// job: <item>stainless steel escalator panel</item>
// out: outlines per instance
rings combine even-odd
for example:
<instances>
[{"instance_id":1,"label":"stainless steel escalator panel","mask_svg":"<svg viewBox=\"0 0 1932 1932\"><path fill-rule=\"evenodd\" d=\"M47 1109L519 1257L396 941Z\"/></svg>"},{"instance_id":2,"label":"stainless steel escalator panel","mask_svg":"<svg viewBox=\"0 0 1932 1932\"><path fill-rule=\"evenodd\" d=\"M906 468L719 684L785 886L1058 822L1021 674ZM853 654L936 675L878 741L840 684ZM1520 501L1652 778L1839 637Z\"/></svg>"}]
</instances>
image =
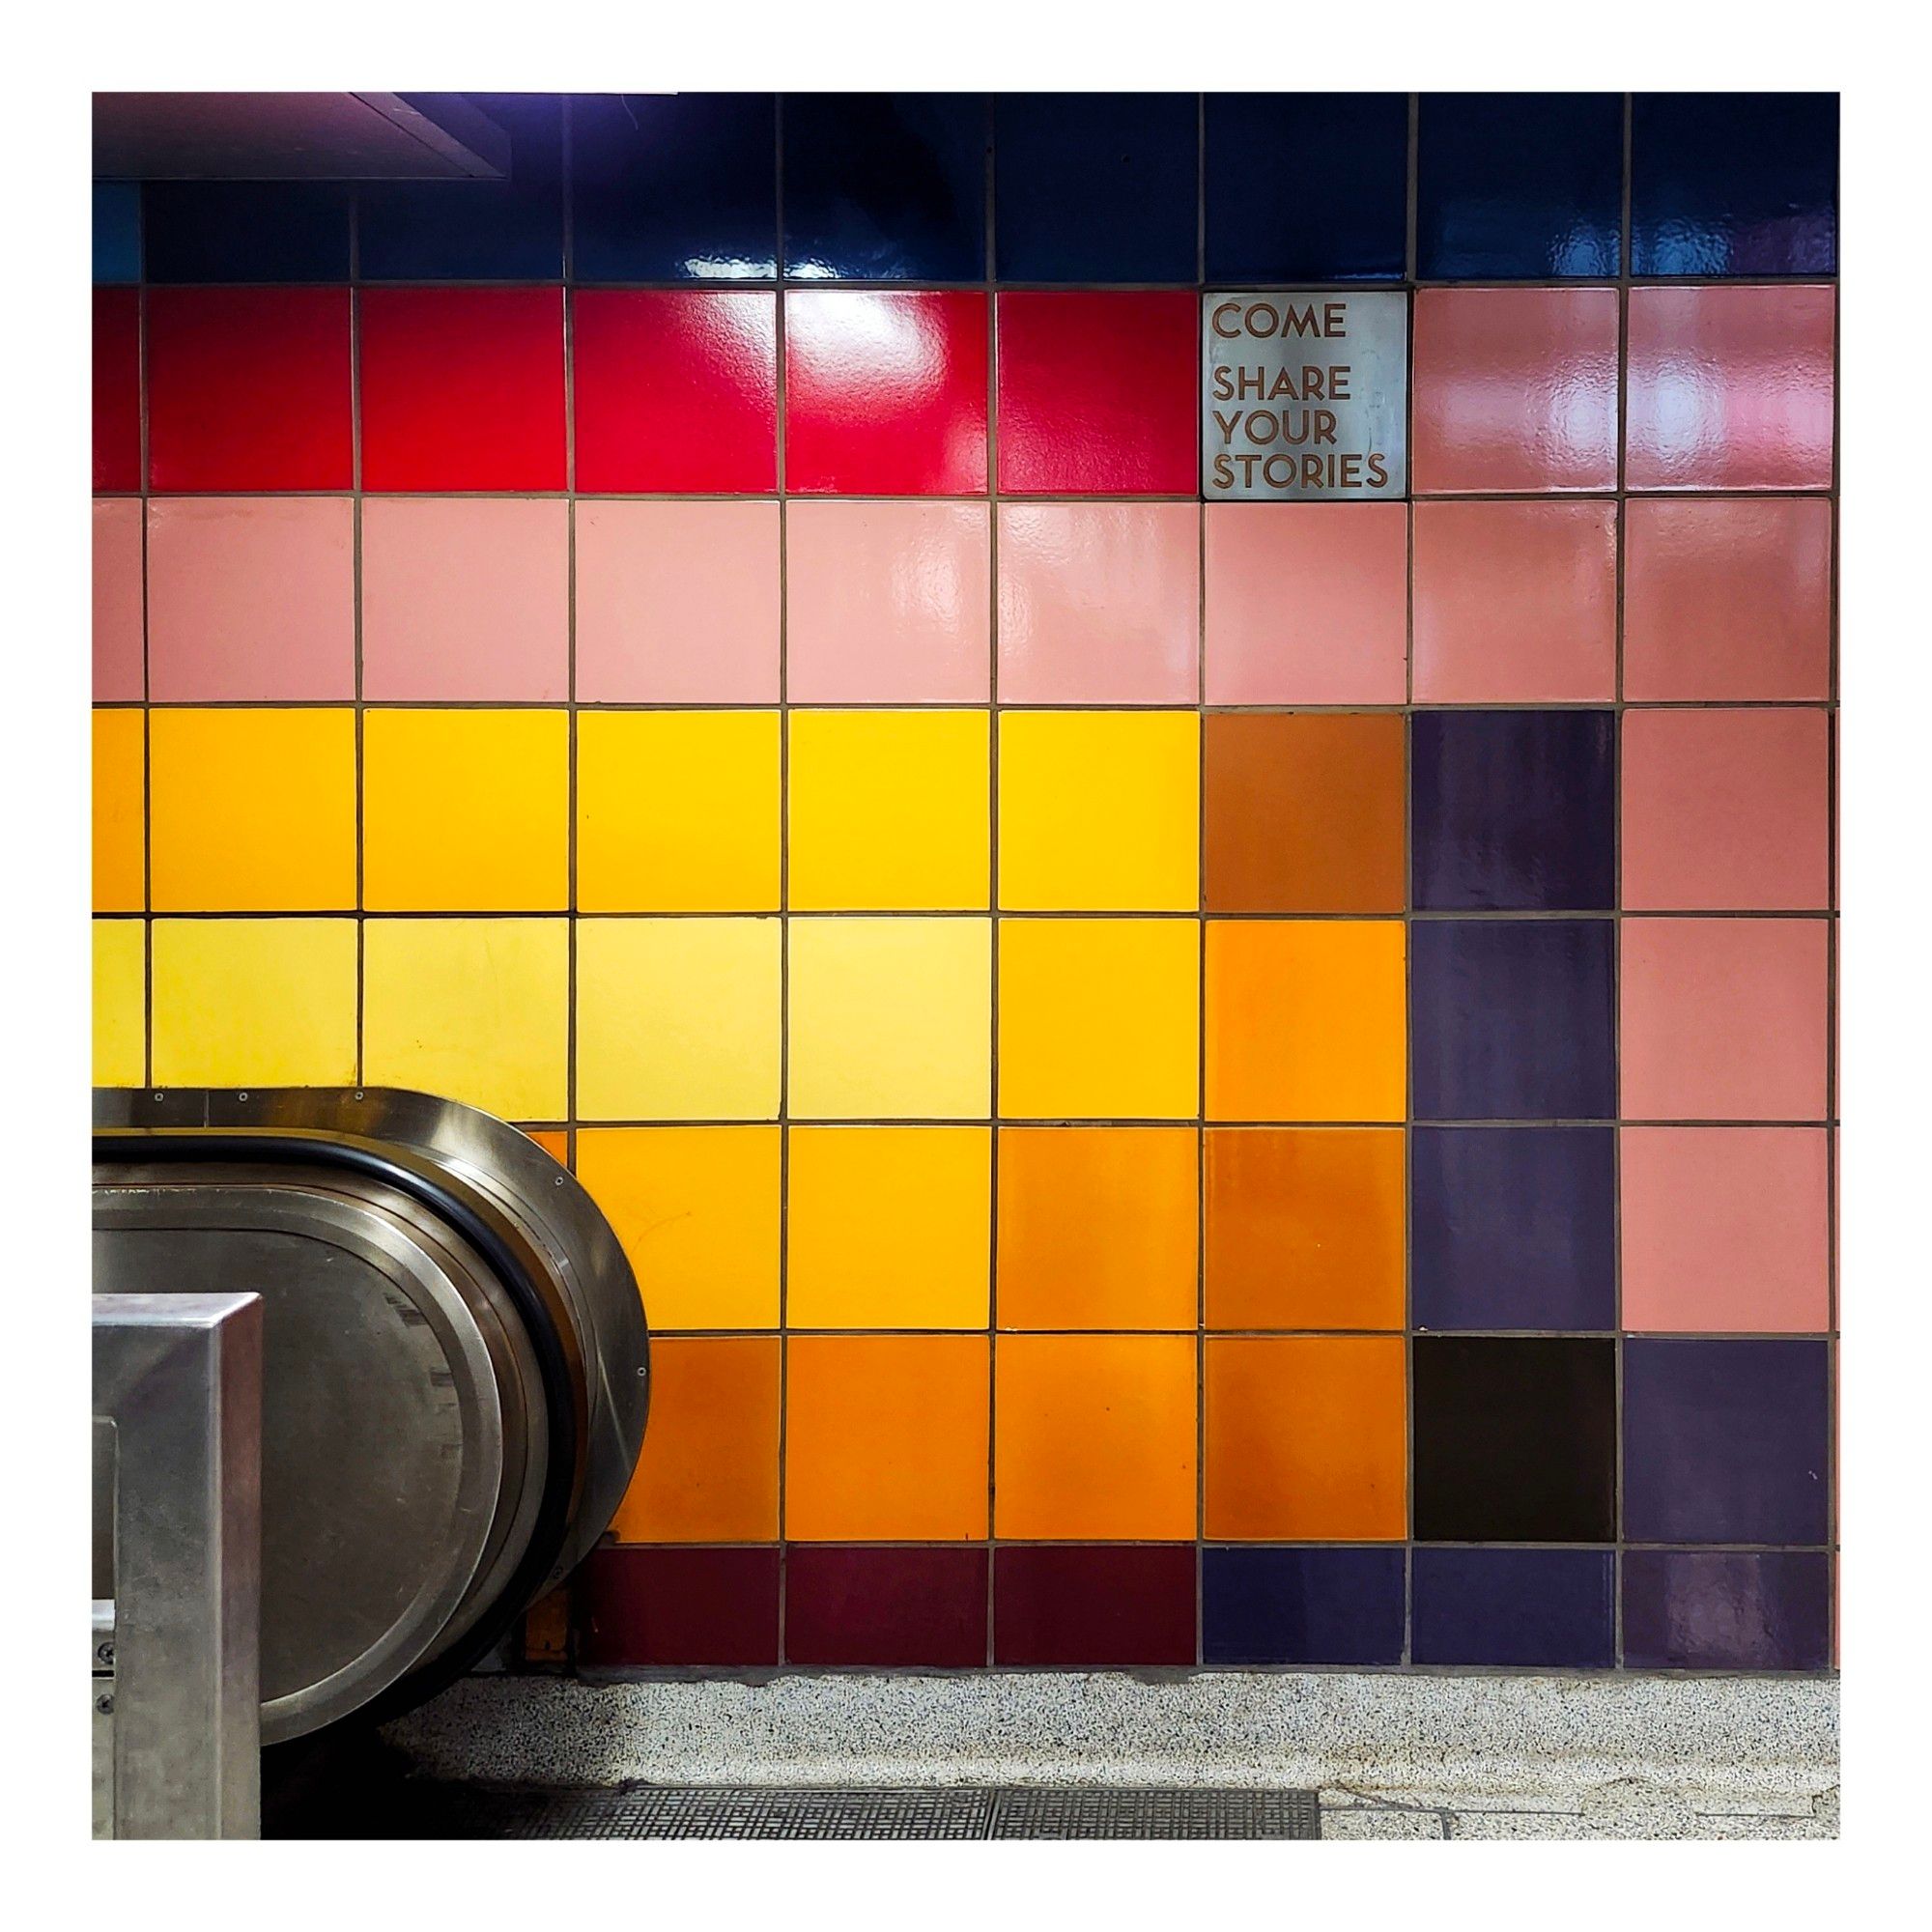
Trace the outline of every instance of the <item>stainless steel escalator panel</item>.
<instances>
[{"instance_id":1,"label":"stainless steel escalator panel","mask_svg":"<svg viewBox=\"0 0 1932 1932\"><path fill-rule=\"evenodd\" d=\"M96 1180L95 1287L99 1293L185 1293L248 1289L264 1295L263 1737L270 1744L306 1733L362 1705L419 1662L482 1600L491 1574L521 1547L518 1530L542 1487L545 1433L542 1391L520 1328L501 1317L495 1278L471 1249L404 1197L298 1170L121 1166Z\"/></svg>"}]
</instances>

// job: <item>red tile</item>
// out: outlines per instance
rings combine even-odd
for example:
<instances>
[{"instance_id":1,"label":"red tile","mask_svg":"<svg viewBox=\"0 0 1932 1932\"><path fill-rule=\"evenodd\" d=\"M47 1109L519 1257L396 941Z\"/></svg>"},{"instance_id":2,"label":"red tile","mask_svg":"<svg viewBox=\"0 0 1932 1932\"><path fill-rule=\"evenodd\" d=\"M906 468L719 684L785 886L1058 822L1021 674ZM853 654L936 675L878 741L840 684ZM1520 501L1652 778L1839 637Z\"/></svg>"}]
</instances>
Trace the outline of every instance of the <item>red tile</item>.
<instances>
[{"instance_id":1,"label":"red tile","mask_svg":"<svg viewBox=\"0 0 1932 1932\"><path fill-rule=\"evenodd\" d=\"M1835 290L1831 285L1635 287L1630 295L1627 425L1627 487L1634 489L1826 489L1833 474Z\"/></svg>"},{"instance_id":2,"label":"red tile","mask_svg":"<svg viewBox=\"0 0 1932 1932\"><path fill-rule=\"evenodd\" d=\"M581 1662L601 1667L766 1666L779 1662L780 1550L775 1547L602 1548L594 1549L578 1576Z\"/></svg>"},{"instance_id":3,"label":"red tile","mask_svg":"<svg viewBox=\"0 0 1932 1932\"><path fill-rule=\"evenodd\" d=\"M776 488L777 360L777 297L771 293L745 291L585 291L576 294L572 313L577 489L587 492L710 494L770 492Z\"/></svg>"},{"instance_id":4,"label":"red tile","mask_svg":"<svg viewBox=\"0 0 1932 1932\"><path fill-rule=\"evenodd\" d=\"M838 1546L799 1544L786 1551L785 1641L787 1662L809 1666L975 1668L986 1662L988 1554L984 1547L923 1546Z\"/></svg>"},{"instance_id":5,"label":"red tile","mask_svg":"<svg viewBox=\"0 0 1932 1932\"><path fill-rule=\"evenodd\" d=\"M97 492L132 492L140 489L139 295L133 288L101 288L93 293L93 489Z\"/></svg>"},{"instance_id":6,"label":"red tile","mask_svg":"<svg viewBox=\"0 0 1932 1932\"><path fill-rule=\"evenodd\" d=\"M994 1554L994 1659L1002 1666L1116 1667L1193 1664L1196 1653L1196 1551L1190 1544L1002 1545Z\"/></svg>"},{"instance_id":7,"label":"red tile","mask_svg":"<svg viewBox=\"0 0 1932 1932\"><path fill-rule=\"evenodd\" d=\"M1198 489L1198 303L1189 292L1150 293L1005 292L998 297L999 488L1005 492L1191 495Z\"/></svg>"},{"instance_id":8,"label":"red tile","mask_svg":"<svg viewBox=\"0 0 1932 1932\"><path fill-rule=\"evenodd\" d=\"M982 494L987 484L987 298L974 292L817 290L788 294L785 305L786 384L786 488L799 493L917 496Z\"/></svg>"},{"instance_id":9,"label":"red tile","mask_svg":"<svg viewBox=\"0 0 1932 1932\"><path fill-rule=\"evenodd\" d=\"M566 487L562 299L559 289L365 289L359 298L363 487L376 492L514 490L552 491Z\"/></svg>"},{"instance_id":10,"label":"red tile","mask_svg":"<svg viewBox=\"0 0 1932 1932\"><path fill-rule=\"evenodd\" d=\"M341 288L156 288L148 294L149 463L152 489L163 492L347 490L353 481L349 291Z\"/></svg>"},{"instance_id":11,"label":"red tile","mask_svg":"<svg viewBox=\"0 0 1932 1932\"><path fill-rule=\"evenodd\" d=\"M1519 289L1422 289L1415 302L1413 477L1416 493L1612 491L1617 482L1618 294L1611 288Z\"/></svg>"}]
</instances>

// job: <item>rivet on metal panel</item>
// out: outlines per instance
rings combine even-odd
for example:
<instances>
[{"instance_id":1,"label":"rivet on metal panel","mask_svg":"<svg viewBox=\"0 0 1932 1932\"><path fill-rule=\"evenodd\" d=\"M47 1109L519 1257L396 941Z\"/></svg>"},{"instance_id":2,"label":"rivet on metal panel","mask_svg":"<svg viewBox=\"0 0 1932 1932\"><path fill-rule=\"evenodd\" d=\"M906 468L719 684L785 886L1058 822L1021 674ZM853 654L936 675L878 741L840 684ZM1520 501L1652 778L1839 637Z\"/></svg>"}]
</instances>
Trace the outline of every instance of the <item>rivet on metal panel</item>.
<instances>
[{"instance_id":1,"label":"rivet on metal panel","mask_svg":"<svg viewBox=\"0 0 1932 1932\"><path fill-rule=\"evenodd\" d=\"M94 1701L94 1709L99 1714L104 1716L113 1714L114 1700L112 1693L104 1692L97 1695Z\"/></svg>"}]
</instances>

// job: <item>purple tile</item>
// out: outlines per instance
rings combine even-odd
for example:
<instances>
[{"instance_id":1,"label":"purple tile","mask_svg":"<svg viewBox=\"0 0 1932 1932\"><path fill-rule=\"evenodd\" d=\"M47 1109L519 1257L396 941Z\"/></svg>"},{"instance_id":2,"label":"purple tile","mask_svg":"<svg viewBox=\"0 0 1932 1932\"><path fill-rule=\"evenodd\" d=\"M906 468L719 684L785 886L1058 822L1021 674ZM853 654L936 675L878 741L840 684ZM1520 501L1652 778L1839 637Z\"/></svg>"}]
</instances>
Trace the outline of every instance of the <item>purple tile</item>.
<instances>
[{"instance_id":1,"label":"purple tile","mask_svg":"<svg viewBox=\"0 0 1932 1932\"><path fill-rule=\"evenodd\" d=\"M986 1658L988 1552L984 1547L836 1546L791 1544L785 1568L785 1650L793 1665L964 1668L983 1667Z\"/></svg>"},{"instance_id":2,"label":"purple tile","mask_svg":"<svg viewBox=\"0 0 1932 1932\"><path fill-rule=\"evenodd\" d=\"M1112 1667L1193 1664L1196 1651L1196 1558L1194 1545L1008 1545L994 1555L994 1661L1004 1666Z\"/></svg>"},{"instance_id":3,"label":"purple tile","mask_svg":"<svg viewBox=\"0 0 1932 1932\"><path fill-rule=\"evenodd\" d=\"M777 1548L616 1547L596 1548L578 1577L579 1656L584 1665L605 1667L770 1666L779 1662L780 1553Z\"/></svg>"},{"instance_id":4,"label":"purple tile","mask_svg":"<svg viewBox=\"0 0 1932 1932\"><path fill-rule=\"evenodd\" d=\"M1636 1542L1820 1545L1829 1539L1829 1357L1823 1341L1631 1338L1624 1348L1624 1535Z\"/></svg>"},{"instance_id":5,"label":"purple tile","mask_svg":"<svg viewBox=\"0 0 1932 1932\"><path fill-rule=\"evenodd\" d=\"M1405 1565L1402 1548L1274 1548L1247 1547L1208 1548L1203 1553L1203 1658L1208 1664L1388 1664L1402 1662L1405 1610Z\"/></svg>"},{"instance_id":6,"label":"purple tile","mask_svg":"<svg viewBox=\"0 0 1932 1932\"><path fill-rule=\"evenodd\" d=\"M1616 1326L1614 1129L1607 1127L1416 1127L1410 1141L1410 1232L1413 1325L1419 1329L1609 1330Z\"/></svg>"},{"instance_id":7,"label":"purple tile","mask_svg":"<svg viewBox=\"0 0 1932 1932\"><path fill-rule=\"evenodd\" d=\"M1624 1661L1629 1667L1822 1671L1831 1663L1831 1581L1829 1557L1821 1551L1639 1550L1627 1550L1623 1560Z\"/></svg>"},{"instance_id":8,"label":"purple tile","mask_svg":"<svg viewBox=\"0 0 1932 1932\"><path fill-rule=\"evenodd\" d=\"M1609 1668L1615 1663L1614 1552L1605 1549L1416 1548L1412 1556L1412 1659L1416 1663L1593 1668Z\"/></svg>"},{"instance_id":9,"label":"purple tile","mask_svg":"<svg viewBox=\"0 0 1932 1932\"><path fill-rule=\"evenodd\" d=\"M1427 1120L1605 1120L1615 1117L1614 1012L1615 1009L1614 931L1610 921L1439 921L1414 922L1410 933L1410 1011L1415 1118Z\"/></svg>"},{"instance_id":10,"label":"purple tile","mask_svg":"<svg viewBox=\"0 0 1932 1932\"><path fill-rule=\"evenodd\" d=\"M1606 710L1419 711L1412 720L1411 823L1414 904L1424 910L1607 911L1615 906L1614 715Z\"/></svg>"}]
</instances>

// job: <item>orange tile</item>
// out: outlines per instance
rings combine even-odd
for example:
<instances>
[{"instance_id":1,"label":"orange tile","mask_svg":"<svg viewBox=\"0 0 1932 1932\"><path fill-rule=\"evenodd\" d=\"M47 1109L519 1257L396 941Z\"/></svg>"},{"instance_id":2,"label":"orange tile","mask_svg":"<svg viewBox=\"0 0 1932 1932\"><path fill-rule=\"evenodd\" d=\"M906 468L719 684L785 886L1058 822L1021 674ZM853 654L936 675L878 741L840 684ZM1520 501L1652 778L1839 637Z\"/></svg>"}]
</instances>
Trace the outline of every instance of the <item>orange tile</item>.
<instances>
[{"instance_id":1,"label":"orange tile","mask_svg":"<svg viewBox=\"0 0 1932 1932\"><path fill-rule=\"evenodd\" d=\"M1305 1128L1220 1128L1208 1131L1206 1154L1206 1306L1208 1326L1224 1329L1401 1329L1405 1320L1405 1146L1400 1129Z\"/></svg>"},{"instance_id":2,"label":"orange tile","mask_svg":"<svg viewBox=\"0 0 1932 1932\"><path fill-rule=\"evenodd\" d=\"M787 1537L809 1541L954 1541L985 1537L987 1513L988 1345L984 1336L847 1337L792 1338L788 1345L785 1459Z\"/></svg>"},{"instance_id":3,"label":"orange tile","mask_svg":"<svg viewBox=\"0 0 1932 1932\"><path fill-rule=\"evenodd\" d=\"M92 823L93 910L97 912L133 912L143 910L146 902L144 813L145 717L139 708L95 709L92 719Z\"/></svg>"},{"instance_id":4,"label":"orange tile","mask_svg":"<svg viewBox=\"0 0 1932 1932\"><path fill-rule=\"evenodd\" d=\"M570 1162L568 1131L563 1129L541 1129L529 1128L525 1130L527 1138L544 1149L558 1165L568 1169Z\"/></svg>"},{"instance_id":5,"label":"orange tile","mask_svg":"<svg viewBox=\"0 0 1932 1932\"><path fill-rule=\"evenodd\" d=\"M996 1339L995 1435L995 1530L1000 1537L1031 1539L1156 1540L1192 1538L1196 1532L1196 1342L1190 1335L1002 1335Z\"/></svg>"},{"instance_id":6,"label":"orange tile","mask_svg":"<svg viewBox=\"0 0 1932 1932\"><path fill-rule=\"evenodd\" d=\"M1209 921L1207 935L1207 1113L1211 1120L1282 1122L1390 1122L1405 1119L1406 1099L1405 930L1401 921L1307 920L1303 921Z\"/></svg>"},{"instance_id":7,"label":"orange tile","mask_svg":"<svg viewBox=\"0 0 1932 1932\"><path fill-rule=\"evenodd\" d=\"M1406 1532L1406 1402L1404 1341L1393 1338L1211 1339L1206 1348L1206 1534L1213 1538L1307 1541L1401 1540Z\"/></svg>"},{"instance_id":8,"label":"orange tile","mask_svg":"<svg viewBox=\"0 0 1932 1932\"><path fill-rule=\"evenodd\" d=\"M1414 510L1413 697L1416 703L1607 701L1615 696L1616 623L1616 527L1613 502L1548 501L1419 501Z\"/></svg>"},{"instance_id":9,"label":"orange tile","mask_svg":"<svg viewBox=\"0 0 1932 1932\"><path fill-rule=\"evenodd\" d=\"M1000 1130L997 1223L997 1314L1001 1328L1147 1329L1194 1327L1197 1308L1197 1133L1192 1127L1099 1128L1009 1127Z\"/></svg>"},{"instance_id":10,"label":"orange tile","mask_svg":"<svg viewBox=\"0 0 1932 1932\"><path fill-rule=\"evenodd\" d=\"M611 1527L619 1542L698 1543L770 1541L779 1530L780 1345L778 1338L655 1340L651 1348L650 1415L639 1465Z\"/></svg>"}]
</instances>

